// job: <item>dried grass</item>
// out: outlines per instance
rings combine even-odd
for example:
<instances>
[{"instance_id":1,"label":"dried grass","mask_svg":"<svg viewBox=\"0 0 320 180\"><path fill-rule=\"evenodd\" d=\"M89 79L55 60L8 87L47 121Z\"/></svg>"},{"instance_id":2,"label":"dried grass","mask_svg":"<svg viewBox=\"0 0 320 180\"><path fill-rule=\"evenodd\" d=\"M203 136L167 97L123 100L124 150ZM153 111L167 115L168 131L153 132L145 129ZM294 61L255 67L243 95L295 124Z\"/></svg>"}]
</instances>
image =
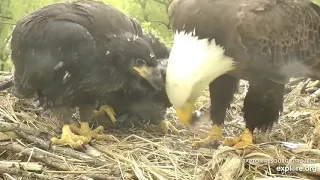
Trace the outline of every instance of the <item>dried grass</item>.
<instances>
[{"instance_id":1,"label":"dried grass","mask_svg":"<svg viewBox=\"0 0 320 180\"><path fill-rule=\"evenodd\" d=\"M12 130L19 136L12 137L12 133L0 133L0 161L15 162L32 162L32 167L14 165L10 168L2 166L0 162L0 171L5 179L16 179L20 176L24 176L24 179L158 179L179 179L183 180L214 179L220 180L247 179L267 180L272 179L286 180L293 179L315 179L320 177L320 162L319 137L314 135L320 133L320 112L317 108L320 103L311 101L309 97L300 93L303 86L303 81L298 81L287 86L293 90L285 96L285 107L280 119L271 132L264 133L255 132L255 142L259 145L251 153L243 154L229 147L222 147L217 150L207 149L192 150L191 141L205 136L210 127L210 122L204 122L199 126L200 134L193 134L187 131L180 137L169 135L157 135L142 128L119 130L105 127L107 133L114 135L120 141L116 142L106 142L96 141L87 146L86 150L78 152L66 147L51 146L48 142L52 136L59 136L61 129L61 124L37 107L32 101L18 100L6 92L0 92L0 130ZM241 109L244 97L248 86L243 80L240 84L240 92L235 95L235 99L229 111L224 130L225 136L235 136L242 132L244 125ZM276 172L276 166L290 166L294 167L313 166L318 166L317 172ZM199 109L206 110L210 104L207 90L196 104ZM169 109L166 118L179 128L183 129L176 120L173 109ZM295 161L291 162L271 162L272 159L302 159L310 164L303 163ZM10 78L10 74L2 72L0 76L0 81ZM30 171L34 166L38 170ZM292 142L289 145L283 142Z\"/></svg>"}]
</instances>

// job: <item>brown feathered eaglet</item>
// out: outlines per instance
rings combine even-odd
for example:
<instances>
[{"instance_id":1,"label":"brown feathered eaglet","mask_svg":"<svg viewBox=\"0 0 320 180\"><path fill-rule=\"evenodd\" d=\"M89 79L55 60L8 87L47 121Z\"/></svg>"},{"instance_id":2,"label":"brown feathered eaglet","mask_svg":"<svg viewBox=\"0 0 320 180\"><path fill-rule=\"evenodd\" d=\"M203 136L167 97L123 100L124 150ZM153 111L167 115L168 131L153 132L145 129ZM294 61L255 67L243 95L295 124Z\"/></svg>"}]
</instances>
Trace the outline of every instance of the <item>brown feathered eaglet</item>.
<instances>
[{"instance_id":1,"label":"brown feathered eaglet","mask_svg":"<svg viewBox=\"0 0 320 180\"><path fill-rule=\"evenodd\" d=\"M136 91L129 93L123 91L117 93L113 99L106 102L100 101L100 105L107 103L113 108L117 115L117 121L116 125L120 128L126 128L141 125L145 126L149 128L154 131L159 131L165 134L171 133L176 135L180 135L180 131L173 126L165 117L167 109L172 106L168 98L164 86L162 89L157 91L153 91L141 89L141 91ZM163 77L165 77L166 72L167 60L169 56L169 51L165 44L158 38L150 33L140 31L139 36L146 40L152 48L158 62L157 68L161 71ZM98 123L104 123L110 126L110 124L106 119L107 116L101 116L106 114L101 109L98 113L100 116L97 116ZM197 120L198 117L195 113L193 119ZM139 26L138 22L134 21L137 27Z\"/></svg>"},{"instance_id":2,"label":"brown feathered eaglet","mask_svg":"<svg viewBox=\"0 0 320 180\"><path fill-rule=\"evenodd\" d=\"M37 97L41 106L52 111L56 117L64 122L61 139L53 138L53 144L67 144L75 148L79 148L93 139L108 139L109 136L102 134L103 126L91 131L87 122L91 119L97 100L107 102L117 98L116 94L120 92L132 92L141 91L141 89L154 91L161 88L162 77L161 72L157 67L158 63L150 46L143 38L137 37L139 33L130 18L111 6L100 2L87 1L70 2L58 3L46 6L24 17L18 22L13 31L11 44L12 52L12 60L15 68L12 92L16 97L23 98ZM74 125L69 126L72 114L71 108L78 106L80 113L81 129ZM103 107L115 124L114 110L108 105ZM70 129L79 134L80 136L73 134Z\"/></svg>"},{"instance_id":3,"label":"brown feathered eaglet","mask_svg":"<svg viewBox=\"0 0 320 180\"><path fill-rule=\"evenodd\" d=\"M264 130L271 127L274 122L276 122L283 107L284 84L288 82L290 77L320 75L320 40L319 36L320 16L320 8L309 0L180 0L174 0L169 9L172 28L175 33L173 45L168 63L166 82L166 89L170 100L177 110L177 115L182 123L191 127L191 112L193 111L195 102L205 87L209 86L211 104L210 113L214 126L209 136L202 141L194 142L193 147L198 148L207 145L211 142L222 139L221 126L224 121L226 113L234 94L237 90L239 79L249 80L250 86L244 102L244 118L246 122L246 129L243 135L231 141L225 141L224 144L240 148L252 144L252 133L256 128Z\"/></svg>"}]
</instances>

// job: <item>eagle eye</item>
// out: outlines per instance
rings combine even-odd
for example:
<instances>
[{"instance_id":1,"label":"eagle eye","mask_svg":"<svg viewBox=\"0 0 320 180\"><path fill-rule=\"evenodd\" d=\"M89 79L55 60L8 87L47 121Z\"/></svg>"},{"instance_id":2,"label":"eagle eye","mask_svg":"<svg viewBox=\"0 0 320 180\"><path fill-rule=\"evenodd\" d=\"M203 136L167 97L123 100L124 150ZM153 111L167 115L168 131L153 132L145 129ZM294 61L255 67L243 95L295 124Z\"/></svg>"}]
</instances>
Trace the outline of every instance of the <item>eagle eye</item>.
<instances>
[{"instance_id":1,"label":"eagle eye","mask_svg":"<svg viewBox=\"0 0 320 180\"><path fill-rule=\"evenodd\" d=\"M142 59L137 59L136 61L136 65L141 66L146 64L146 61Z\"/></svg>"}]
</instances>

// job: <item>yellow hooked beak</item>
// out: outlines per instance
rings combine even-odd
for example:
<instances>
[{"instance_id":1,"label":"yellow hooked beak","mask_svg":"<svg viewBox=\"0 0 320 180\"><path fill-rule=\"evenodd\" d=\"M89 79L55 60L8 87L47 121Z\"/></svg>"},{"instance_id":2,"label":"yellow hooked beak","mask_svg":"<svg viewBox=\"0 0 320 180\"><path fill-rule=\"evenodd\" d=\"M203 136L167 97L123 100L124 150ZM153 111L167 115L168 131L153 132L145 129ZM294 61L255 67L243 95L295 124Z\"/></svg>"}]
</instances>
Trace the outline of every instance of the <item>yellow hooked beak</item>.
<instances>
[{"instance_id":1,"label":"yellow hooked beak","mask_svg":"<svg viewBox=\"0 0 320 180\"><path fill-rule=\"evenodd\" d=\"M179 120L182 125L187 125L187 126L191 125L193 112L194 110L194 103L188 103L182 108L176 109L176 114Z\"/></svg>"},{"instance_id":2,"label":"yellow hooked beak","mask_svg":"<svg viewBox=\"0 0 320 180\"><path fill-rule=\"evenodd\" d=\"M162 77L161 72L160 70L155 68L146 66L147 65L143 65L139 67L133 67L133 68L139 75L145 79L156 89L161 89L163 82L161 81L163 81Z\"/></svg>"}]
</instances>

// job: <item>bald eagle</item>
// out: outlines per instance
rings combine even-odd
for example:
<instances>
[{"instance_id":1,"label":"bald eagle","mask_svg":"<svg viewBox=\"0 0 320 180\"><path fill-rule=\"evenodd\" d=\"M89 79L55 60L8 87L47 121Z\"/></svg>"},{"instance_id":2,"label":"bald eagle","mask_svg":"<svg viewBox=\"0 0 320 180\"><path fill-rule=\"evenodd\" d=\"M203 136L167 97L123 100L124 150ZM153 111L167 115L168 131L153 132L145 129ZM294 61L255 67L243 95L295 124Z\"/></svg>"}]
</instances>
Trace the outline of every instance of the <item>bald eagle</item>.
<instances>
[{"instance_id":1,"label":"bald eagle","mask_svg":"<svg viewBox=\"0 0 320 180\"><path fill-rule=\"evenodd\" d=\"M102 134L103 126L94 130L90 129L87 121L92 118L97 100L111 101L118 92L140 91L142 84L159 90L162 80L161 72L157 67L157 61L149 44L143 38L139 37L134 25L128 17L113 7L100 2L88 1L79 1L58 3L46 6L24 17L18 22L13 31L11 43L13 65L15 69L12 92L17 98L29 98L36 97L43 109L50 109L57 118L64 122L61 139L53 138L51 143L61 145L69 145L74 148L79 148L93 139L109 139L106 135ZM79 107L81 125L80 129L74 125L70 126L73 107ZM114 122L115 120L112 107L106 106L105 110ZM72 130L80 135L75 135Z\"/></svg>"},{"instance_id":2,"label":"bald eagle","mask_svg":"<svg viewBox=\"0 0 320 180\"><path fill-rule=\"evenodd\" d=\"M169 8L171 25L174 32L174 40L168 63L166 79L166 89L170 102L175 106L177 116L182 124L192 127L191 116L196 101L204 89L209 85L211 104L210 113L214 125L209 135L203 140L194 142L192 146L196 149L207 145L213 141L222 141L222 127L226 113L234 94L237 90L239 79L248 80L250 85L244 101L244 118L246 122L246 128L242 136L231 141L224 141L227 145L231 145L237 148L243 148L252 144L252 134L255 129L265 130L272 127L273 123L276 122L283 107L284 85L290 77L307 76L311 74L320 75L319 69L320 65L319 57L320 53L320 8L309 0L208 0L174 0Z\"/></svg>"}]
</instances>

